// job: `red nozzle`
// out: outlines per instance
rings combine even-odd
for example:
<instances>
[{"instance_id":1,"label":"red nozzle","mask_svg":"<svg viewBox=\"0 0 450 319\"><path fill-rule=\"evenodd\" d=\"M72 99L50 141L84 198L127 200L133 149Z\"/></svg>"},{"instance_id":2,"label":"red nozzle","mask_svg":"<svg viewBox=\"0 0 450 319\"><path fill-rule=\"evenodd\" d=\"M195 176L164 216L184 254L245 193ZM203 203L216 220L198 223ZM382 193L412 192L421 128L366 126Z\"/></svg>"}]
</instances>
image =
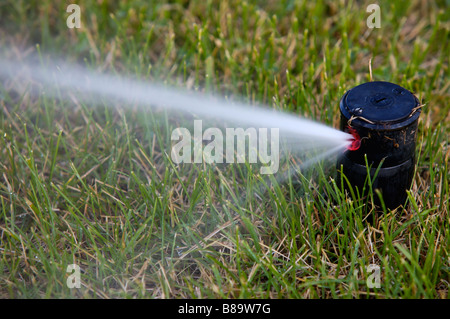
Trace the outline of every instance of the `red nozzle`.
<instances>
[{"instance_id":1,"label":"red nozzle","mask_svg":"<svg viewBox=\"0 0 450 319\"><path fill-rule=\"evenodd\" d=\"M358 150L361 145L361 139L359 135L356 130L349 126L348 125L348 130L351 135L354 138L350 139L351 143L347 148L349 149L347 150L353 151Z\"/></svg>"}]
</instances>

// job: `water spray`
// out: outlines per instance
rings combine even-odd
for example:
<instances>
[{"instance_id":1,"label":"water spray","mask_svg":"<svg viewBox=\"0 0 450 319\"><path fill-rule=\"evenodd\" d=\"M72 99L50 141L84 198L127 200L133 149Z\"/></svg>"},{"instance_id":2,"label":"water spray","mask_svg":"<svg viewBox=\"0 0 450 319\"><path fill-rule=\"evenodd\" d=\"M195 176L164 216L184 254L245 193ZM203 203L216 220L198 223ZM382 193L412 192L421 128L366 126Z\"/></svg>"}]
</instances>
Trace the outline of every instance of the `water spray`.
<instances>
[{"instance_id":1,"label":"water spray","mask_svg":"<svg viewBox=\"0 0 450 319\"><path fill-rule=\"evenodd\" d=\"M234 123L239 123L246 127L262 128L276 127L280 129L280 137L288 142L289 152L306 153L317 149L317 155L301 164L302 169L325 157L344 152L338 161L338 166L349 180L350 184L360 188L364 186L367 175L366 159L371 168L370 175L374 176L378 166L382 165L373 183L373 189L381 189L386 207L393 208L405 202L406 196L405 190L410 187L414 171L416 134L421 105L416 97L409 91L397 85L386 82L371 82L360 85L346 92L340 103L341 118L340 131L324 125L289 114L265 108L252 107L239 101L234 103L219 97L185 91L136 79L106 74L99 74L78 66L69 65L62 62L52 67L45 67L40 64L22 62L16 62L0 59L0 78L14 79L13 84L24 75L45 87L46 96L59 96L67 90L79 92L77 99L93 106L102 101L122 101L125 105L138 103L144 110L149 106L162 106L167 110L190 113L207 118L211 117ZM293 173L288 172L276 178L282 182Z\"/></svg>"},{"instance_id":2,"label":"water spray","mask_svg":"<svg viewBox=\"0 0 450 319\"><path fill-rule=\"evenodd\" d=\"M421 107L419 100L409 91L393 83L377 81L362 84L353 88L345 93L340 102L340 110L341 114L340 129L351 134L352 138L347 149L337 162L338 168L348 179L351 185L358 188L361 195L369 172L372 179L373 188L381 191L386 207L393 209L405 203L407 195L406 190L410 188L413 178L415 162L415 149L418 123ZM344 187L348 186L344 181ZM374 198L378 200L376 194Z\"/></svg>"},{"instance_id":3,"label":"water spray","mask_svg":"<svg viewBox=\"0 0 450 319\"><path fill-rule=\"evenodd\" d=\"M324 159L328 159L344 151L351 143L349 134L320 123L262 105L250 105L238 99L231 100L221 96L187 90L128 76L106 73L99 73L79 65L74 65L54 58L46 65L33 56L24 61L5 60L0 57L0 81L5 80L8 88L20 91L27 89L27 94L37 96L54 97L60 100L76 101L90 107L101 105L114 109L118 108L123 109L131 108L135 111L146 112L155 108L166 111L173 120L183 122L184 114L194 118L193 148L189 130L184 127L175 127L170 138L174 142L164 150L175 164L191 163L228 164L247 162L261 166L259 171L263 175L277 174L276 179L280 184L294 174L294 170L289 169L291 155L296 157L296 169L304 170ZM204 121L206 125L198 125L199 131L195 132L196 127L195 123ZM260 186L264 188L269 181L263 181ZM223 137L223 132L231 132ZM285 164L279 165L281 158ZM208 152L204 151L203 146L207 147ZM270 136L263 133L270 131Z\"/></svg>"}]
</instances>

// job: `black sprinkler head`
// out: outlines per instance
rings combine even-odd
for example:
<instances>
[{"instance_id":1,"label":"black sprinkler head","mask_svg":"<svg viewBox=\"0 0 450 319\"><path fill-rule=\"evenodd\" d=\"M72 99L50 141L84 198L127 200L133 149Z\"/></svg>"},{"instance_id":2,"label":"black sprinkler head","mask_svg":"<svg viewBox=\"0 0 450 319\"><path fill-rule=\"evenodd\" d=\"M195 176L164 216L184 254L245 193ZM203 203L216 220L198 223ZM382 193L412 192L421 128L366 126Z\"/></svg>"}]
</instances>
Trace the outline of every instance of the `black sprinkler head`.
<instances>
[{"instance_id":1,"label":"black sprinkler head","mask_svg":"<svg viewBox=\"0 0 450 319\"><path fill-rule=\"evenodd\" d=\"M413 178L415 162L415 150L418 120L420 113L421 105L418 99L409 91L395 84L387 82L376 81L362 84L351 89L345 93L340 102L341 119L340 124L340 129L352 134L354 139L350 147L338 160L338 171L342 166L342 171L353 187L357 187L362 195L362 190L367 178L368 169L366 165L365 156L370 167L370 173L372 180L373 190L380 189L386 207L393 209L405 203L407 196L406 190L410 188ZM374 181L373 178L380 163L382 163ZM378 195L373 197L378 201ZM344 181L344 187L348 186Z\"/></svg>"}]
</instances>

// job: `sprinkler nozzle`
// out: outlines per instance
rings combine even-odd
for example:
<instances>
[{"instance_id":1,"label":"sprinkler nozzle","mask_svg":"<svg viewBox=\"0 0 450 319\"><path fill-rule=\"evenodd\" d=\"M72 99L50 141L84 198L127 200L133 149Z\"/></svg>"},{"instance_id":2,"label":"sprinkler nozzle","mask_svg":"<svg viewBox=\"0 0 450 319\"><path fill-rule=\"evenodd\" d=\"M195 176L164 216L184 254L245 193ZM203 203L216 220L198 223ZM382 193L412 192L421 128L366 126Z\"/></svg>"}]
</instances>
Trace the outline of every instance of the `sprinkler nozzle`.
<instances>
[{"instance_id":1,"label":"sprinkler nozzle","mask_svg":"<svg viewBox=\"0 0 450 319\"><path fill-rule=\"evenodd\" d=\"M353 128L349 126L347 128L348 132L352 135L352 138L348 139L350 140L348 141L352 143L347 147L348 150L353 151L357 150L360 148L361 144L361 139L357 131Z\"/></svg>"},{"instance_id":2,"label":"sprinkler nozzle","mask_svg":"<svg viewBox=\"0 0 450 319\"><path fill-rule=\"evenodd\" d=\"M340 110L341 114L340 129L349 133L348 147L338 160L337 165L341 174L345 175L349 183L342 186L346 188L356 187L363 198L367 198L368 190L366 184L369 180L372 185L371 189L380 191L381 197L373 196L373 202L378 206L393 209L406 203L407 197L407 191L411 186L414 174L416 137L421 103L411 92L393 83L377 81L360 84L345 93L340 102Z\"/></svg>"}]
</instances>

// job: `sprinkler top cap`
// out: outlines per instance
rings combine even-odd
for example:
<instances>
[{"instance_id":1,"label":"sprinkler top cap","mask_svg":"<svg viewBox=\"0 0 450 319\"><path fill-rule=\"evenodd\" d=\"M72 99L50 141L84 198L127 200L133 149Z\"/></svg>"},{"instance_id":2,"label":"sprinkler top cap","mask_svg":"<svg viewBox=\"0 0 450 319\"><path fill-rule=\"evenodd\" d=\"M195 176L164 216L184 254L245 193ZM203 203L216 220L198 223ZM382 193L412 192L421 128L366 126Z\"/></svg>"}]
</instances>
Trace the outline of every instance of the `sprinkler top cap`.
<instances>
[{"instance_id":1,"label":"sprinkler top cap","mask_svg":"<svg viewBox=\"0 0 450 319\"><path fill-rule=\"evenodd\" d=\"M353 121L357 121L358 125L370 128L375 128L394 129L405 126L416 120L419 115L420 111L418 107L420 104L417 98L409 91L393 83L379 81L363 83L353 88L346 93L341 101L340 105L341 111L345 117Z\"/></svg>"}]
</instances>

